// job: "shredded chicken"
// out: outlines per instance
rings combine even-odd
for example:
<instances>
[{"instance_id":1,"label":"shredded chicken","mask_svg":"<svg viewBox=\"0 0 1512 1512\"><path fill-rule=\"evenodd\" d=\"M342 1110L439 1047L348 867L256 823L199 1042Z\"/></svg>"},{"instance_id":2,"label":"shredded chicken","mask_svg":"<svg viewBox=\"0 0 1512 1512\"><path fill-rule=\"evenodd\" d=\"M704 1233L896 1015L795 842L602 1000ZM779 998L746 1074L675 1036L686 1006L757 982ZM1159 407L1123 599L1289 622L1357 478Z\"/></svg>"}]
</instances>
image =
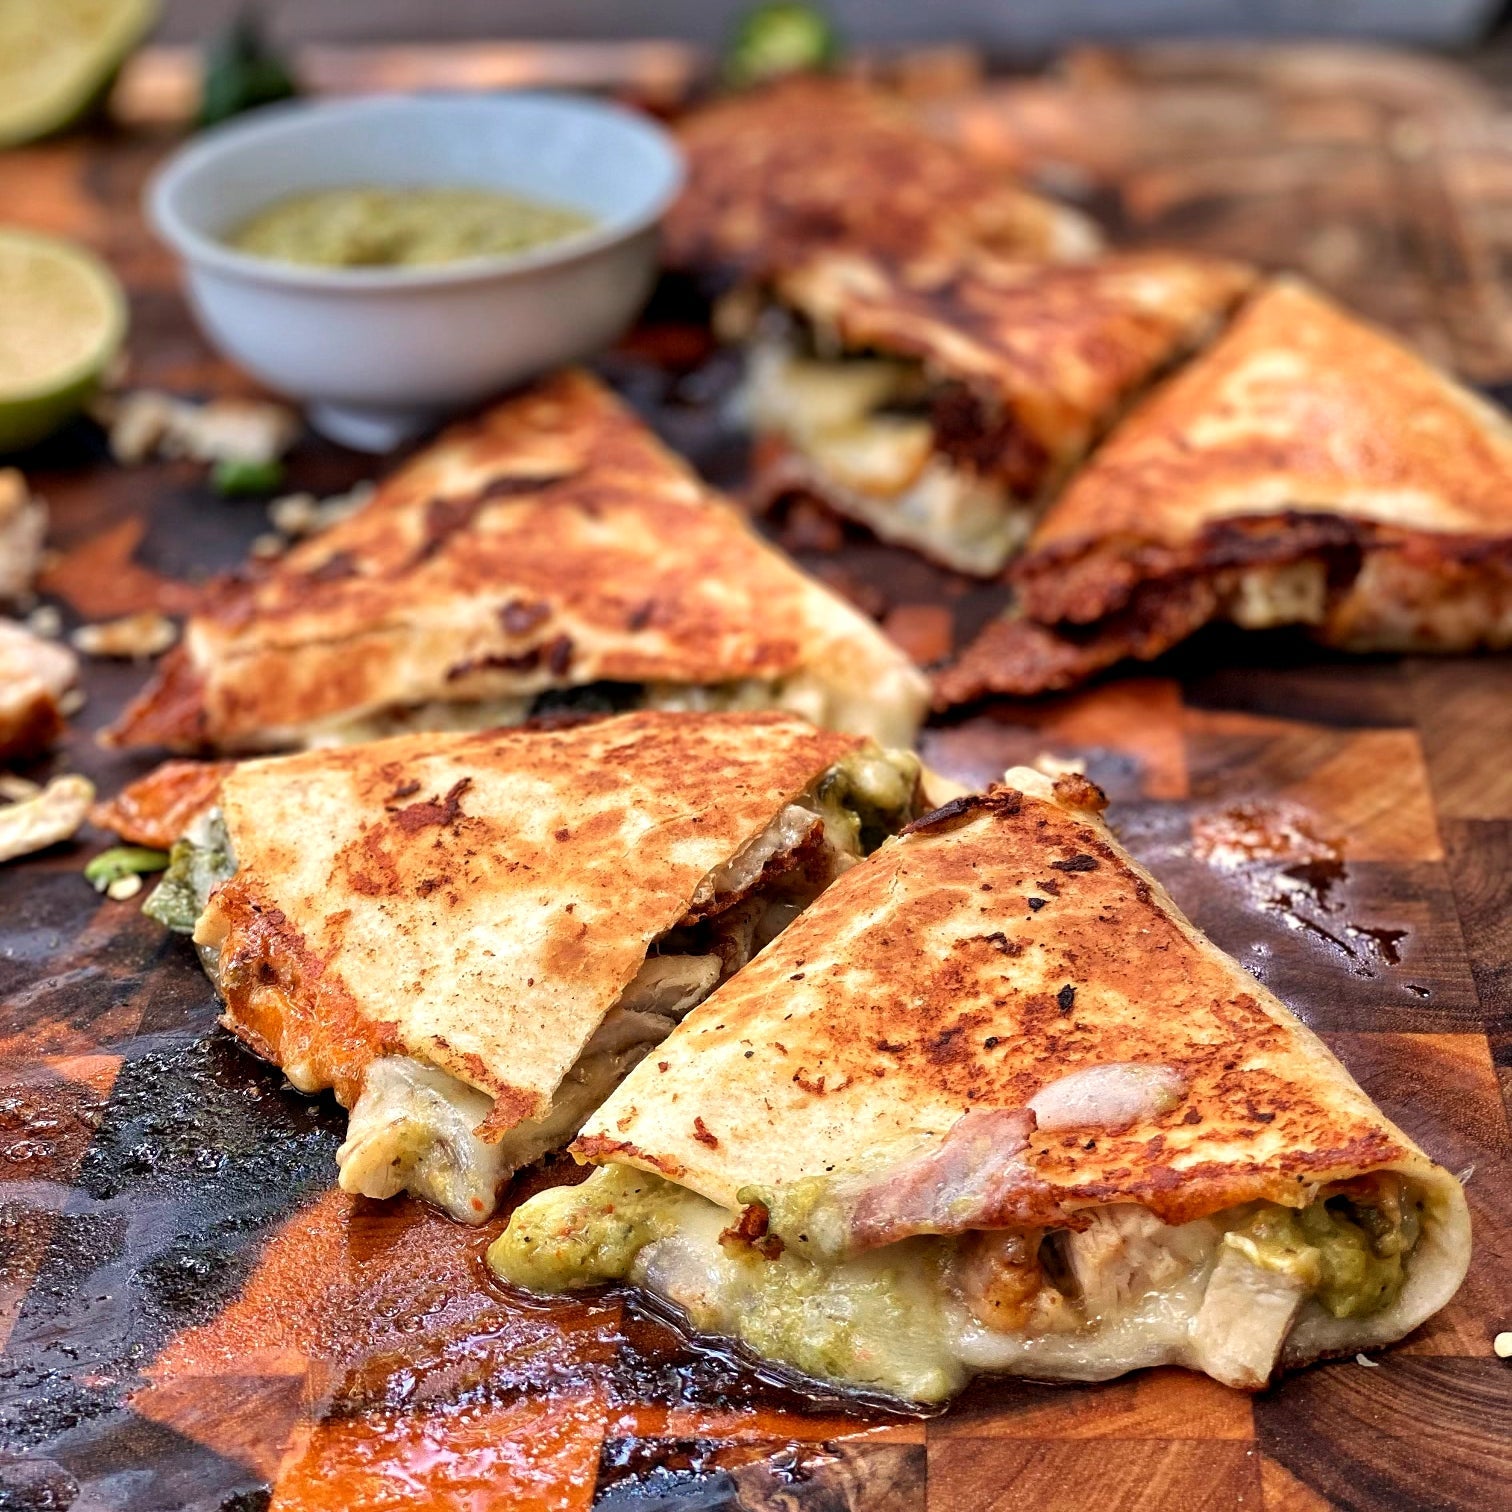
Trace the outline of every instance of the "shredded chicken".
<instances>
[{"instance_id":1,"label":"shredded chicken","mask_svg":"<svg viewBox=\"0 0 1512 1512\"><path fill-rule=\"evenodd\" d=\"M768 826L730 859L708 874L700 883L694 895L690 912L697 912L715 902L738 899L758 883L768 863L778 856L796 849L822 821L812 811L797 804L788 804Z\"/></svg>"},{"instance_id":2,"label":"shredded chicken","mask_svg":"<svg viewBox=\"0 0 1512 1512\"><path fill-rule=\"evenodd\" d=\"M1062 1232L1057 1239L1088 1321L1117 1317L1138 1303L1146 1293L1165 1287L1182 1275L1201 1268L1217 1239L1217 1227L1206 1220L1172 1228L1138 1205L1118 1205L1087 1212L1087 1228Z\"/></svg>"}]
</instances>

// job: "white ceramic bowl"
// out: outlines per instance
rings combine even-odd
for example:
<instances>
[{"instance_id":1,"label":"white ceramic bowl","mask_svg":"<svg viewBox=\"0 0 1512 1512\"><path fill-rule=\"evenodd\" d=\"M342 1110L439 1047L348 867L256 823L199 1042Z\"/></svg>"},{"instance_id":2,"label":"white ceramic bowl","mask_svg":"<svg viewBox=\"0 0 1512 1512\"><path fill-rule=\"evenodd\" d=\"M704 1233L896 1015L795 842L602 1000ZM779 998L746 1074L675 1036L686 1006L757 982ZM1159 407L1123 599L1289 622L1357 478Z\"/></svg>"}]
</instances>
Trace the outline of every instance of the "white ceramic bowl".
<instances>
[{"instance_id":1,"label":"white ceramic bowl","mask_svg":"<svg viewBox=\"0 0 1512 1512\"><path fill-rule=\"evenodd\" d=\"M148 188L148 210L157 231L184 260L189 297L206 333L222 352L265 384L308 405L311 423L334 439L368 450L385 450L444 415L565 362L584 357L612 342L639 312L655 275L658 221L682 182L681 162L669 136L648 118L590 98L541 92L481 96L390 96L274 107L207 134L173 156ZM590 230L528 252L417 268L320 269L281 263L234 251L221 239L263 206L300 191L366 185L494 187L584 210L596 221Z\"/></svg>"}]
</instances>

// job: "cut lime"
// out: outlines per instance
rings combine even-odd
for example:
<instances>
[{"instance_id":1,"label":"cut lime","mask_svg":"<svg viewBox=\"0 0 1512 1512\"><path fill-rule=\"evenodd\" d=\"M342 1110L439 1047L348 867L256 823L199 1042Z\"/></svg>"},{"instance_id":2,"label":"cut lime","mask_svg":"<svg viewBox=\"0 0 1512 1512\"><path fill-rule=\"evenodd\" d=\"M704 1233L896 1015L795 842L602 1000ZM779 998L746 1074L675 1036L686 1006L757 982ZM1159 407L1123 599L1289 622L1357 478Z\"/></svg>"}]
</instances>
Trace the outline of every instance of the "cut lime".
<instances>
[{"instance_id":1,"label":"cut lime","mask_svg":"<svg viewBox=\"0 0 1512 1512\"><path fill-rule=\"evenodd\" d=\"M11 451L40 440L71 417L86 402L123 341L127 320L125 299L112 273L92 255L68 243L19 229L0 227L0 452Z\"/></svg>"},{"instance_id":2,"label":"cut lime","mask_svg":"<svg viewBox=\"0 0 1512 1512\"><path fill-rule=\"evenodd\" d=\"M159 0L4 0L0 5L0 148L33 140L64 128L87 112L102 96L123 60L156 20Z\"/></svg>"}]
</instances>

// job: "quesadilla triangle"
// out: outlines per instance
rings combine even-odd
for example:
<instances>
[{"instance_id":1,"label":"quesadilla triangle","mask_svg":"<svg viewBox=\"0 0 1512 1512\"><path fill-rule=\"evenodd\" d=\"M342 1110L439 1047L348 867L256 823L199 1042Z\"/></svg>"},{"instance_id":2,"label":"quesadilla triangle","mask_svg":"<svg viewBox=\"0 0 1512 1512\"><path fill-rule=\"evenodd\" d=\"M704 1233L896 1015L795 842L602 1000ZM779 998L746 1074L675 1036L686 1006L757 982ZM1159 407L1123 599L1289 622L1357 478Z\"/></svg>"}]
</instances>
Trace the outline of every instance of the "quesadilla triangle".
<instances>
[{"instance_id":1,"label":"quesadilla triangle","mask_svg":"<svg viewBox=\"0 0 1512 1512\"><path fill-rule=\"evenodd\" d=\"M821 253L773 279L770 302L753 321L738 302L721 307L725 325L750 324L744 405L757 436L755 495L767 505L794 495L810 495L875 532L962 572L992 577L1028 538L1038 515L1071 470L1130 403L1165 370L1213 337L1253 279L1249 270L1233 263L1152 250L1057 267L974 255L931 259L848 252Z\"/></svg>"},{"instance_id":2,"label":"quesadilla triangle","mask_svg":"<svg viewBox=\"0 0 1512 1512\"><path fill-rule=\"evenodd\" d=\"M407 1189L466 1221L482 1221L510 1173L567 1141L618 1080L694 1006L860 858L921 811L918 759L775 712L681 715L644 711L552 728L395 737L368 745L241 763L222 778L217 801L179 845L147 912L192 937L225 1006L224 1024L306 1093L332 1088L351 1118L338 1158L342 1188L381 1199Z\"/></svg>"},{"instance_id":3,"label":"quesadilla triangle","mask_svg":"<svg viewBox=\"0 0 1512 1512\"><path fill-rule=\"evenodd\" d=\"M567 370L453 430L393 476L364 508L276 561L208 591L175 650L108 737L114 744L238 752L341 743L413 730L493 727L544 714L630 710L788 708L821 725L907 746L928 701L925 679L872 622L755 536L738 510L710 490L610 393L588 374Z\"/></svg>"},{"instance_id":4,"label":"quesadilla triangle","mask_svg":"<svg viewBox=\"0 0 1512 1512\"><path fill-rule=\"evenodd\" d=\"M758 1355L830 1381L925 1401L947 1397L978 1371L1094 1381L1153 1364L1184 1364L1237 1387L1261 1387L1277 1367L1393 1342L1449 1301L1468 1268L1470 1227L1461 1185L1385 1119L1325 1046L1262 986L1203 937L1100 822L1101 793L1083 778L1016 769L985 795L963 798L925 816L844 877L759 957L697 1009L589 1120L572 1151L603 1166L579 1186L547 1190L518 1207L488 1258L505 1281L544 1292L626 1280L676 1305L699 1330L735 1336Z\"/></svg>"},{"instance_id":5,"label":"quesadilla triangle","mask_svg":"<svg viewBox=\"0 0 1512 1512\"><path fill-rule=\"evenodd\" d=\"M808 76L786 80L716 102L685 116L676 129L687 167L686 185L664 222L663 255L667 266L709 294L765 277L823 246L888 247L916 255L974 246L1013 256L1055 261L1095 254L1102 240L1093 223L1073 209L1041 197L929 131L900 99L856 81Z\"/></svg>"},{"instance_id":6,"label":"quesadilla triangle","mask_svg":"<svg viewBox=\"0 0 1512 1512\"><path fill-rule=\"evenodd\" d=\"M1013 570L1018 616L994 623L936 683L937 704L957 704L989 693L1030 694L1066 687L1119 660L1155 657L1212 620L1228 620L1248 630L1295 624L1322 642L1348 651L1453 652L1512 646L1512 425L1506 416L1370 325L1350 315L1296 279L1264 284L1217 342L1132 412L1046 514Z\"/></svg>"}]
</instances>

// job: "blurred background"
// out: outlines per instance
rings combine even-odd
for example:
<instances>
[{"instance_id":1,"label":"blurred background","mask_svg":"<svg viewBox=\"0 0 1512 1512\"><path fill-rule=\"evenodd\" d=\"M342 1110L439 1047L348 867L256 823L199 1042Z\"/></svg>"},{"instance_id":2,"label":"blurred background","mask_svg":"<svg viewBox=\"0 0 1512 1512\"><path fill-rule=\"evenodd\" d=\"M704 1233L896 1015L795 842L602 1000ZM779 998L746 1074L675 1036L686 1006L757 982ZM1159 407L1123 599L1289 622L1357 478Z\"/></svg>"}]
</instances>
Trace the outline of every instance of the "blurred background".
<instances>
[{"instance_id":1,"label":"blurred background","mask_svg":"<svg viewBox=\"0 0 1512 1512\"><path fill-rule=\"evenodd\" d=\"M826 10L856 43L898 43L954 36L1006 53L1034 56L1076 40L1190 36L1299 35L1389 39L1453 46L1468 45L1487 35L1507 8L1500 0L931 0L926 4L881 0L833 0ZM328 41L438 39L505 35L534 39L667 37L714 46L722 40L746 6L741 0L442 0L284 0L262 7L274 32L288 38ZM238 0L168 0L161 36L170 41L191 41L225 24L239 10Z\"/></svg>"}]
</instances>

